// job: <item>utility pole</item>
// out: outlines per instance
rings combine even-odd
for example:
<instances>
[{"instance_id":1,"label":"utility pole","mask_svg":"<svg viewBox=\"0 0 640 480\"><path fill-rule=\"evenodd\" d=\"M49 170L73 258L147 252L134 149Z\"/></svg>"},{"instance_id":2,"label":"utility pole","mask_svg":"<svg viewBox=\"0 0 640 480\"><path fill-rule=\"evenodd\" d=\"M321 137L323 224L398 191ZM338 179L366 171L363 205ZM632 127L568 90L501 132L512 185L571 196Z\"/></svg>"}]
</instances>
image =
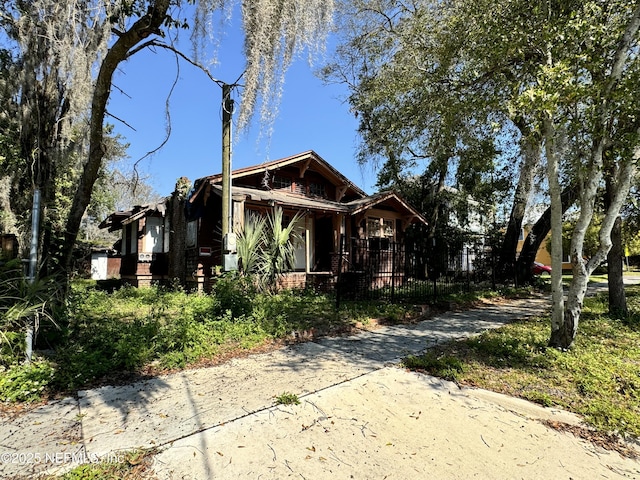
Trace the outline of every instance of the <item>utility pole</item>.
<instances>
[{"instance_id":1,"label":"utility pole","mask_svg":"<svg viewBox=\"0 0 640 480\"><path fill-rule=\"evenodd\" d=\"M231 86L226 83L222 85L222 235L224 239L232 230L231 177L231 128L232 124L231 120L233 107L233 101L230 97L231 93Z\"/></svg>"},{"instance_id":2,"label":"utility pole","mask_svg":"<svg viewBox=\"0 0 640 480\"><path fill-rule=\"evenodd\" d=\"M36 188L33 196L32 220L30 254L29 260L28 281L30 285L35 282L37 274L37 263L38 243L39 229L41 194L39 188ZM37 312L33 318L28 319L25 338L25 359L28 364L32 359L34 340L37 333L38 323Z\"/></svg>"},{"instance_id":3,"label":"utility pole","mask_svg":"<svg viewBox=\"0 0 640 480\"><path fill-rule=\"evenodd\" d=\"M237 270L236 238L233 229L232 194L231 158L232 122L232 115L234 106L234 102L231 96L232 86L223 82L222 86L222 202L222 228L223 250L223 271Z\"/></svg>"}]
</instances>

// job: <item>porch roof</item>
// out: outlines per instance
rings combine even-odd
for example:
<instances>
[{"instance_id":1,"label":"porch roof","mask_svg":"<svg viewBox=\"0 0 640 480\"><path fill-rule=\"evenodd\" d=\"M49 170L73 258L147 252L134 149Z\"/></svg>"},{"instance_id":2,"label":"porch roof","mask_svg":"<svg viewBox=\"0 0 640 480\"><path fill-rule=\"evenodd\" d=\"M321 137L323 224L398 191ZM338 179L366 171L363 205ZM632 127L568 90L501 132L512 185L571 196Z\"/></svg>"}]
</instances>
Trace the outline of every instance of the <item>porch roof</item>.
<instances>
[{"instance_id":1,"label":"porch roof","mask_svg":"<svg viewBox=\"0 0 640 480\"><path fill-rule=\"evenodd\" d=\"M405 212L405 216L410 223L427 223L426 219L416 210L403 200L393 191L382 192L346 203L342 203L324 199L318 199L284 193L280 191L255 189L253 188L232 186L232 195L237 198L239 196L254 201L294 208L298 208L324 212L329 211L354 215L383 203L391 204L398 210ZM222 186L218 184L213 184L212 189L218 196L222 196Z\"/></svg>"},{"instance_id":2,"label":"porch roof","mask_svg":"<svg viewBox=\"0 0 640 480\"><path fill-rule=\"evenodd\" d=\"M350 209L350 213L354 215L383 203L392 205L396 208L405 211L408 215L410 223L422 223L427 225L428 223L424 216L403 199L393 190L389 190L376 193L370 196L352 201L347 204Z\"/></svg>"},{"instance_id":3,"label":"porch roof","mask_svg":"<svg viewBox=\"0 0 640 480\"><path fill-rule=\"evenodd\" d=\"M318 211L329 211L341 213L350 213L349 204L342 203L324 199L319 199L287 194L279 191L271 190L263 190L245 187L232 186L232 191L233 197L241 196L249 200L288 207L308 209ZM222 186L218 184L213 184L212 188L215 193L220 196L222 195Z\"/></svg>"}]
</instances>

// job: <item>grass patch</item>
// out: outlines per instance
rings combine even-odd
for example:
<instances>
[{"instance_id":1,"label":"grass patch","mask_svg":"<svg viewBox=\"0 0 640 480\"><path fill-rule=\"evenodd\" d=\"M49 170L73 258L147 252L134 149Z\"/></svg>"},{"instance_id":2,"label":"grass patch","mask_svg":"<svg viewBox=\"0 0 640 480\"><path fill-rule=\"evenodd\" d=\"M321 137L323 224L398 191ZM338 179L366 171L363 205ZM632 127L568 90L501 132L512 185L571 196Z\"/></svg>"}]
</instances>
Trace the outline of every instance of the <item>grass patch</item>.
<instances>
[{"instance_id":1,"label":"grass patch","mask_svg":"<svg viewBox=\"0 0 640 480\"><path fill-rule=\"evenodd\" d=\"M250 350L267 348L275 342L285 342L296 337L295 333L312 330L319 335L350 331L356 324L370 318L400 320L415 312L410 307L371 302L351 303L336 311L334 297L309 290L283 291L276 294L258 293L249 280L236 276L230 276L218 282L212 294L198 294L156 287L148 288L125 287L109 292L95 288L95 283L77 282L72 286L63 329L43 332L40 337L55 348L55 353L45 361L34 363L30 368L18 365L24 352L20 346L7 350L6 356L15 359L0 364L0 401L13 402L37 401L49 395L102 384L134 380L139 374L153 374L200 365L211 364Z\"/></svg>"},{"instance_id":2,"label":"grass patch","mask_svg":"<svg viewBox=\"0 0 640 480\"><path fill-rule=\"evenodd\" d=\"M403 360L403 365L407 368L411 370L427 372L432 375L440 377L450 381L458 381L461 375L465 370L463 362L459 359L453 356L447 355L439 355L432 351L430 351L421 356L409 356Z\"/></svg>"},{"instance_id":3,"label":"grass patch","mask_svg":"<svg viewBox=\"0 0 640 480\"><path fill-rule=\"evenodd\" d=\"M523 398L547 406L556 406L582 415L588 424L601 432L640 437L640 286L628 287L628 301L632 316L624 321L608 317L606 296L586 298L575 346L566 353L546 347L550 333L550 318L532 318L489 331L470 339L443 344L431 350L423 357L410 357L404 361L408 368L422 371L467 385L475 386Z\"/></svg>"},{"instance_id":4,"label":"grass patch","mask_svg":"<svg viewBox=\"0 0 640 480\"><path fill-rule=\"evenodd\" d=\"M300 404L300 400L296 394L288 392L284 392L279 395L275 397L275 403L278 405L296 405Z\"/></svg>"},{"instance_id":5,"label":"grass patch","mask_svg":"<svg viewBox=\"0 0 640 480\"><path fill-rule=\"evenodd\" d=\"M143 478L148 478L147 475L151 470L152 456L157 452L153 449L149 450L139 450L110 454L110 458L106 461L79 465L63 475L40 477L46 480L131 480Z\"/></svg>"}]
</instances>

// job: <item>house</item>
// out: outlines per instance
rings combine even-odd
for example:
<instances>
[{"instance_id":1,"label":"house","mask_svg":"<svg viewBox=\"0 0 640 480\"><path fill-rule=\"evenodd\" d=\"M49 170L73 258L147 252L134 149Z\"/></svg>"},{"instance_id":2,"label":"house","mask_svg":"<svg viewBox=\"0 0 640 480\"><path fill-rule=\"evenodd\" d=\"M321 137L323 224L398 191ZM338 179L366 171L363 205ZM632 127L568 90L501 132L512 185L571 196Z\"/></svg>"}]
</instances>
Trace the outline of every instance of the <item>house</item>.
<instances>
[{"instance_id":1,"label":"house","mask_svg":"<svg viewBox=\"0 0 640 480\"><path fill-rule=\"evenodd\" d=\"M102 228L108 228L110 232L121 230L122 234L120 242L120 278L127 283L136 286L148 286L155 282L161 282L169 279L169 228L170 223L166 213L172 197L168 197L159 202L141 206L136 206L126 211L119 211L111 214L98 226Z\"/></svg>"},{"instance_id":2,"label":"house","mask_svg":"<svg viewBox=\"0 0 640 480\"><path fill-rule=\"evenodd\" d=\"M342 239L367 240L369 248L380 250L390 249L393 242L402 242L405 230L414 223L427 223L421 214L393 191L382 192L369 196L316 153L309 151L289 157L235 170L232 174L232 224L235 231L241 229L247 215L254 213L263 215L278 205L283 209L286 221L298 213L303 215L298 232L303 240L296 248L294 271L286 276L284 285L289 287L330 283L338 272L338 267L354 261L358 253L352 249L354 242L342 242ZM200 289L208 289L222 261L221 223L222 201L222 174L197 179L188 193L170 197L158 204L137 207L127 212L116 212L103 222L103 228L123 229L122 278L138 286L151 281L179 277ZM184 276L171 274L179 270L178 263L184 266Z\"/></svg>"}]
</instances>

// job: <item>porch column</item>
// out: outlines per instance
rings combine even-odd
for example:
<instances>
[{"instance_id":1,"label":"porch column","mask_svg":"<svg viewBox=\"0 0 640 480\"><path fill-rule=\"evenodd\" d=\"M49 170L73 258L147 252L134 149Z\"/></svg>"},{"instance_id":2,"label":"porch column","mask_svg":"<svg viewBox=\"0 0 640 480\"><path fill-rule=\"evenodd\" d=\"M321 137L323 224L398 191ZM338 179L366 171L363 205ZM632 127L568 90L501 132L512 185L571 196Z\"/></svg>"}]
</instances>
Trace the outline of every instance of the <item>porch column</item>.
<instances>
[{"instance_id":1,"label":"porch column","mask_svg":"<svg viewBox=\"0 0 640 480\"><path fill-rule=\"evenodd\" d=\"M307 274L311 272L311 240L312 242L310 227L309 223L313 220L309 218L309 215L305 215L305 271Z\"/></svg>"},{"instance_id":2,"label":"porch column","mask_svg":"<svg viewBox=\"0 0 640 480\"><path fill-rule=\"evenodd\" d=\"M342 221L342 214L337 213L332 216L333 234L333 253L339 253L340 244L339 246Z\"/></svg>"}]
</instances>

